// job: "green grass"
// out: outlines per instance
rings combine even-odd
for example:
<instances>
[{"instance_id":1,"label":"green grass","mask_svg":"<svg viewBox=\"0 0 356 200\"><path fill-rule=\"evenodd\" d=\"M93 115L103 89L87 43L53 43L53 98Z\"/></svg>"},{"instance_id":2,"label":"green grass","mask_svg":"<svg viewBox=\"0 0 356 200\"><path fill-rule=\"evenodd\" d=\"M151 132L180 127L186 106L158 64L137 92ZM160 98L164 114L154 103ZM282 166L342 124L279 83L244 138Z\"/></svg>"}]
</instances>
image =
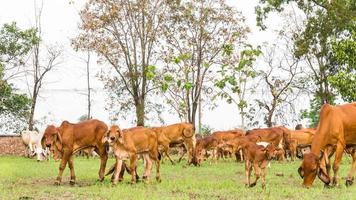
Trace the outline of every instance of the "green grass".
<instances>
[{"instance_id":1,"label":"green grass","mask_svg":"<svg viewBox=\"0 0 356 200\"><path fill-rule=\"evenodd\" d=\"M344 180L340 179L340 186L332 189L324 189L323 185L320 180L316 180L312 189L305 189L301 187L302 180L297 173L300 161L279 163L273 162L267 173L267 186L266 191L262 189L260 180L255 188L245 188L244 183L244 167L243 163L237 163L231 160L225 161L221 161L215 164L210 164L206 162L200 167L186 167L184 162L173 166L168 161L161 165L161 173L162 183L157 183L154 178L151 183L147 184L140 182L134 185L129 184L131 177L125 174L124 181L113 187L110 182L110 178L107 176L104 182L97 182L99 163L98 159L75 158L74 163L77 179L77 183L74 187L69 185L69 170L66 168L61 186L55 186L54 183L58 170L59 162L52 161L39 163L34 160L18 157L0 157L0 199L62 199L183 199L286 199L312 199L316 200L327 199L354 199L356 195L355 184L347 189L344 185ZM340 177L345 177L351 164L348 158L344 158L340 173ZM139 174L142 175L142 164L140 161L139 170ZM108 163L108 167L115 161L111 158ZM283 173L284 176L276 176L276 173ZM153 178L155 174L153 171Z\"/></svg>"}]
</instances>

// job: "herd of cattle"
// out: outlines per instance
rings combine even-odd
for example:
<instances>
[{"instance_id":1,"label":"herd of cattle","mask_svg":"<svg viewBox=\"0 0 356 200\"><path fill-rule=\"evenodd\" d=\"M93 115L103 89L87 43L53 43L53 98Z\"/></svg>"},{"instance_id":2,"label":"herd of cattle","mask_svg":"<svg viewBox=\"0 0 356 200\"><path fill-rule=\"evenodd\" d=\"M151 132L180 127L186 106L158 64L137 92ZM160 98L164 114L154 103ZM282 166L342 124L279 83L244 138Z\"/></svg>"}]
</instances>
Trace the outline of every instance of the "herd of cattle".
<instances>
[{"instance_id":1,"label":"herd of cattle","mask_svg":"<svg viewBox=\"0 0 356 200\"><path fill-rule=\"evenodd\" d=\"M62 174L68 162L70 172L70 184L75 184L76 179L73 164L74 155L79 151L88 150L95 151L100 158L99 180L103 181L109 151L113 152L117 162L107 171L106 175L112 174L111 180L114 185L123 179L126 170L131 176L131 182L135 183L139 177L136 170L138 158L143 158L144 171L142 179L149 183L151 179L152 164L155 163L156 175L156 181L161 182L160 171L161 156L165 156L173 163L169 155L170 148L175 147L183 149L181 159L186 151L188 155L188 164L201 165L208 157L212 157L212 161L228 156L235 155L237 160L245 161L246 186L251 187L255 186L258 180L262 175L262 187L265 187L266 168L271 159L282 161L289 157L293 161L297 156L304 159L297 171L303 179L303 185L308 188L312 185L317 175L326 187L337 184L339 167L344 152L352 156L352 165L346 179L346 185L350 186L353 182L353 176L356 166L356 102L337 106L325 104L321 107L319 125L315 128L304 128L300 125L294 130L290 130L283 126L250 130L246 131L238 129L226 131L217 131L208 136L203 137L195 133L193 125L188 123L180 123L167 126L150 128L142 127L135 127L128 129L121 129L116 124L109 127L103 122L95 119L73 124L64 120L60 126L49 125L42 135L32 131L22 131L23 142L29 146L29 156L37 155L37 160L49 159L53 155L54 159L60 160L59 172L55 183L59 185L62 179ZM335 159L333 165L333 177L331 173L331 163L330 159L335 152ZM252 183L250 179L252 168L255 173L255 179ZM129 164L124 163L128 160Z\"/></svg>"}]
</instances>

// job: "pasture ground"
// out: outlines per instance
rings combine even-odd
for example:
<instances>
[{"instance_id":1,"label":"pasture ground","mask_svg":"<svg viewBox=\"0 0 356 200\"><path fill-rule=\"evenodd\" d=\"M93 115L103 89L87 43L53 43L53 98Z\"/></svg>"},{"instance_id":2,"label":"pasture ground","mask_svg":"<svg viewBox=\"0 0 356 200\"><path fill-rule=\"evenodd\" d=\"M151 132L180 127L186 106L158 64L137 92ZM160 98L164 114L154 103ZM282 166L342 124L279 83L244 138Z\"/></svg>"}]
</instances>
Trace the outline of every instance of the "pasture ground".
<instances>
[{"instance_id":1,"label":"pasture ground","mask_svg":"<svg viewBox=\"0 0 356 200\"><path fill-rule=\"evenodd\" d=\"M66 168L63 178L63 182L61 186L55 186L54 181L57 174L59 163L52 160L49 162L39 162L21 157L0 157L0 200L15 199L136 199L255 199L311 199L315 200L328 199L356 199L356 185L346 188L344 184L344 180L340 178L340 186L330 189L324 189L323 185L320 180L316 180L312 189L305 189L301 187L302 180L297 173L297 169L300 165L300 161L278 163L273 161L267 173L267 188L263 191L260 180L255 188L245 188L244 183L244 165L231 160L219 161L219 163L213 164L206 162L200 167L186 167L185 162L173 165L166 161L161 168L162 183L157 183L154 178L151 183L147 184L140 182L134 185L129 184L130 178L126 173L124 181L115 186L111 186L110 177L106 177L105 182L96 182L99 163L98 159L75 158L74 163L77 179L77 183L74 187L69 185L69 169ZM345 155L341 169L340 177L345 177L351 164L350 158ZM115 161L110 157L107 168ZM139 174L142 175L142 164L140 161L139 170ZM277 173L283 173L283 176L276 176Z\"/></svg>"}]
</instances>

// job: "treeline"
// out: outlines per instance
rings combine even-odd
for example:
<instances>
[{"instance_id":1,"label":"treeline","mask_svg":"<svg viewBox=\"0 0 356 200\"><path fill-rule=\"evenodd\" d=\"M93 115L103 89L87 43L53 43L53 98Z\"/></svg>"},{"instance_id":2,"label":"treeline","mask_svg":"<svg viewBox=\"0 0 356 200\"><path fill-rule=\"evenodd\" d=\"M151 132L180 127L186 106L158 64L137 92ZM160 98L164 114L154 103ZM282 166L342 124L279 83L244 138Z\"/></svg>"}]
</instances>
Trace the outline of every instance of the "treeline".
<instances>
[{"instance_id":1,"label":"treeline","mask_svg":"<svg viewBox=\"0 0 356 200\"><path fill-rule=\"evenodd\" d=\"M77 37L72 39L73 48L79 51L95 52L103 65L108 66L107 70L100 74L100 79L104 82L107 95L107 108L113 120L127 117L128 113L135 113L135 121L138 126L147 125L147 119L158 118L165 108L175 114L183 121L191 122L201 129L201 106L216 107L217 100L222 99L236 106L239 112L241 128L256 126L262 126L259 116L263 116L263 123L269 127L275 124L287 123L300 117L309 118L311 127L317 123L319 106L325 102L334 103L339 97L346 101L355 101L356 97L355 66L356 44L355 40L356 30L355 2L351 0L329 1L322 0L308 1L299 0L293 1L278 0L272 1L262 1L256 6L257 24L263 30L268 28L264 23L270 12L280 13L285 24L278 30L275 42L253 46L248 43L249 28L243 15L224 1L210 0L175 1L155 0L151 1L145 0L132 1L120 0L93 0L86 3L80 12L80 32ZM23 62L13 63L14 59L19 61L41 43L39 31L39 27L22 31L14 25L4 25L1 33L0 62L3 71L10 67L23 65ZM28 123L33 125L35 94L29 97L23 96L26 100L18 109L24 112L18 113L2 108L5 101L0 101L0 115L27 116ZM306 102L309 95L311 100L310 106L299 112L294 105L298 102ZM1 99L9 100L11 95L1 93ZM14 31L20 33L32 33L28 36L21 34L7 35ZM8 85L5 77L1 75L2 85ZM13 30L8 30L6 26L13 26ZM157 96L164 100L157 102ZM35 61L30 66L35 66Z\"/></svg>"}]
</instances>

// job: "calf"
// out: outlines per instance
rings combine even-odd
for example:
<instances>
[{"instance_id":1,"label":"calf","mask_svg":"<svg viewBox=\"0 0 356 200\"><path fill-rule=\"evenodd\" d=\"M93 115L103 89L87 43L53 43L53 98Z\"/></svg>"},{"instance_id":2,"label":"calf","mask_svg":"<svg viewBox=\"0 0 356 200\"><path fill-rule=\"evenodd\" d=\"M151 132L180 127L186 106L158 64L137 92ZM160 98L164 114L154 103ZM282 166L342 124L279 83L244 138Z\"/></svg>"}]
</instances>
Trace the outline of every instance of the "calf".
<instances>
[{"instance_id":1,"label":"calf","mask_svg":"<svg viewBox=\"0 0 356 200\"><path fill-rule=\"evenodd\" d=\"M262 188L265 188L266 183L265 179L266 173L266 167L268 164L269 160L270 160L274 157L275 153L275 146L272 144L270 144L266 147L261 146L254 143L245 139L241 139L240 142L240 146L243 150L244 155L245 159L245 164L246 186L250 187L254 187L256 184L260 176L260 169L261 167L262 175ZM252 183L250 182L250 178L252 170L252 166L254 170L256 178L254 182Z\"/></svg>"},{"instance_id":2,"label":"calf","mask_svg":"<svg viewBox=\"0 0 356 200\"><path fill-rule=\"evenodd\" d=\"M173 160L170 157L168 153L169 152L170 144L175 143L173 144L177 144L184 143L188 151L188 162L189 164L194 163L192 164L196 165L195 159L193 159L194 155L193 156L195 149L195 132L194 127L192 124L188 123L177 123L179 124L175 124L167 126L159 127L155 127L151 128L156 134L157 135L158 143L161 147L162 146L166 156L168 157L172 164L174 164Z\"/></svg>"},{"instance_id":3,"label":"calf","mask_svg":"<svg viewBox=\"0 0 356 200\"><path fill-rule=\"evenodd\" d=\"M113 177L112 184L116 185L119 180L120 171L122 171L122 166L123 160L129 159L130 161L131 183L136 183L136 169L137 155L140 154L143 156L144 162L144 173L143 178L149 182L151 178L152 163L151 159L155 162L156 168L156 179L159 183L161 181L159 172L160 166L157 137L155 133L151 130L146 128L135 128L122 131L117 125L113 125L107 133L107 134L103 139L104 142L108 141L113 148L114 153L116 158L116 167Z\"/></svg>"},{"instance_id":4,"label":"calf","mask_svg":"<svg viewBox=\"0 0 356 200\"><path fill-rule=\"evenodd\" d=\"M43 139L43 143L54 152L54 156L61 159L61 162L59 168L59 172L55 184L58 185L60 184L62 179L62 175L67 163L68 163L70 170L70 184L75 184L75 175L73 162L74 154L79 151L86 148L93 147L100 157L101 162L99 172L99 180L103 182L106 164L108 158L105 146L107 146L101 141L108 129L107 126L104 122L94 119L74 124L70 123L67 121L63 121L59 128L52 125L48 126L45 131Z\"/></svg>"}]
</instances>

